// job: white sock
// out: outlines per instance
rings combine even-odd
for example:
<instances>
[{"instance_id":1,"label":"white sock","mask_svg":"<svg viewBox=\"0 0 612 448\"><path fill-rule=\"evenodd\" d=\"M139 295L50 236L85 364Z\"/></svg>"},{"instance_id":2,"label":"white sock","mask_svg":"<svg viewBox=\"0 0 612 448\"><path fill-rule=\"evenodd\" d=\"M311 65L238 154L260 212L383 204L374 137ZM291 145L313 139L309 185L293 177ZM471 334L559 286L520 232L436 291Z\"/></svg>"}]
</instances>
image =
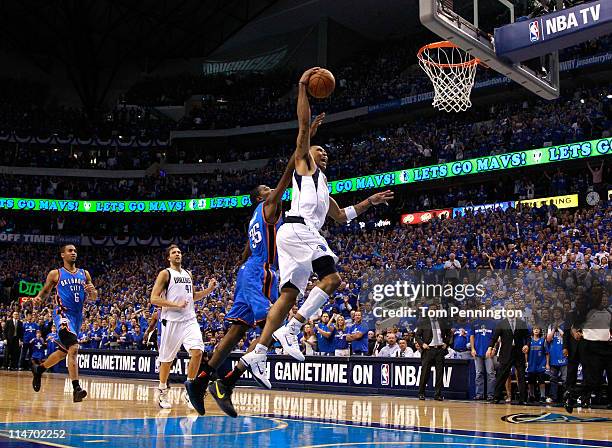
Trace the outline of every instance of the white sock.
<instances>
[{"instance_id":1,"label":"white sock","mask_svg":"<svg viewBox=\"0 0 612 448\"><path fill-rule=\"evenodd\" d=\"M265 345L258 343L254 349L255 353L260 354L267 354L268 349Z\"/></svg>"},{"instance_id":2,"label":"white sock","mask_svg":"<svg viewBox=\"0 0 612 448\"><path fill-rule=\"evenodd\" d=\"M299 334L304 323L299 321L294 317L288 322L287 327L288 329L291 334L295 335Z\"/></svg>"},{"instance_id":3,"label":"white sock","mask_svg":"<svg viewBox=\"0 0 612 448\"><path fill-rule=\"evenodd\" d=\"M167 384L160 382L159 385L159 389L163 390L167 389Z\"/></svg>"},{"instance_id":4,"label":"white sock","mask_svg":"<svg viewBox=\"0 0 612 448\"><path fill-rule=\"evenodd\" d=\"M308 297L304 303L298 311L298 314L305 318L306 321L310 319L327 301L329 297L323 290L315 286L311 291Z\"/></svg>"}]
</instances>

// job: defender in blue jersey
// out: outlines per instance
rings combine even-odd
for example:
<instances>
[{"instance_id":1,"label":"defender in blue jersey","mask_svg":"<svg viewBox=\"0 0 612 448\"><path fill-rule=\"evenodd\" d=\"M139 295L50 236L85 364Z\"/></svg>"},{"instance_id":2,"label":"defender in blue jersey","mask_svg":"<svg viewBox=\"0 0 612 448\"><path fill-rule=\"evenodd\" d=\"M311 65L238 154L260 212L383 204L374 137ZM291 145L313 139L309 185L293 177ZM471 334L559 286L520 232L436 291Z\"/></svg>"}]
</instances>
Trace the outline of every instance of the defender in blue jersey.
<instances>
[{"instance_id":1,"label":"defender in blue jersey","mask_svg":"<svg viewBox=\"0 0 612 448\"><path fill-rule=\"evenodd\" d=\"M49 271L45 284L39 293L33 300L37 303L46 298L54 287L56 288L55 300L56 304L53 313L54 324L58 330L57 350L49 356L47 360L40 365L32 367L33 377L32 387L36 392L40 391L42 374L48 369L66 358L69 375L72 381L73 389L73 402L80 402L87 396L87 392L80 387L78 376L77 356L79 347L77 336L81 326L83 315L83 304L87 297L96 300L97 292L92 282L91 276L87 270L76 267L77 250L74 245L69 244L61 247L60 254L63 261L63 267Z\"/></svg>"},{"instance_id":2,"label":"defender in blue jersey","mask_svg":"<svg viewBox=\"0 0 612 448\"><path fill-rule=\"evenodd\" d=\"M278 259L276 245L276 234L282 223L282 198L291 180L295 166L295 158L292 156L275 190L263 185L257 186L250 194L251 204L256 205L248 225L248 240L242 255L235 288L233 306L224 318L232 325L219 343L209 361L204 365L199 377L203 381L208 382L230 353L251 328L264 325L270 307L278 297ZM241 362L222 379L219 379L210 384L209 391L223 411L231 417L238 417L231 400L231 394L237 381L247 368ZM310 127L310 137L314 136L326 114L319 114Z\"/></svg>"},{"instance_id":3,"label":"defender in blue jersey","mask_svg":"<svg viewBox=\"0 0 612 448\"><path fill-rule=\"evenodd\" d=\"M233 324L244 324L250 328L262 323L265 319L271 303L275 302L278 297L278 259L276 251L276 234L283 221L280 215L281 207L275 206L274 214L268 219L265 214L266 204L265 197L270 196L272 191L268 187L260 186L250 195L253 203L259 202L254 211L248 227L248 244L244 254L249 253L248 259L239 267L235 289L233 306L224 319Z\"/></svg>"}]
</instances>

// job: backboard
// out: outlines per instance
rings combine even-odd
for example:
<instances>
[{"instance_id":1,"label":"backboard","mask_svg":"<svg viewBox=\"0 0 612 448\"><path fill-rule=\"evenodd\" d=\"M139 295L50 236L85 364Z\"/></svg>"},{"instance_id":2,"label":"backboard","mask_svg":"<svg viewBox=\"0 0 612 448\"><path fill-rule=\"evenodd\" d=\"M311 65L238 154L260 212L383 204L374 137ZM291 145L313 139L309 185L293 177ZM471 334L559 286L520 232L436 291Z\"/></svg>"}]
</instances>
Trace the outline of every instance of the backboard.
<instances>
[{"instance_id":1,"label":"backboard","mask_svg":"<svg viewBox=\"0 0 612 448\"><path fill-rule=\"evenodd\" d=\"M485 19L480 3L486 4L489 9L493 3L499 8L505 10L505 14L496 14L495 19L506 23L497 23L498 26L514 23L516 19L515 15L514 4L507 0L472 0L472 8L466 9L466 1L452 0L420 0L420 19L423 25L446 40L450 41L476 58L480 59L481 63L498 72L543 98L550 100L558 98L560 93L559 78L559 59L557 51L538 57L532 61L527 60L516 62L501 58L496 54L495 43L492 26L487 26L486 20L490 20L490 15Z\"/></svg>"}]
</instances>

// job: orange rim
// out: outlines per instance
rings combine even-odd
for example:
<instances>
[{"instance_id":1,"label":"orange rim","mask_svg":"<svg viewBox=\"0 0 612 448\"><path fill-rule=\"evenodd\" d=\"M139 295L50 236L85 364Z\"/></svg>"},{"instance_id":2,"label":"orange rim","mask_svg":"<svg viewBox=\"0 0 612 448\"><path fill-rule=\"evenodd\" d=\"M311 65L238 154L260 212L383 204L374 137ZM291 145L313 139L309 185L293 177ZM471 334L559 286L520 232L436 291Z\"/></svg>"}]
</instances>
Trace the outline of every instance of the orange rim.
<instances>
[{"instance_id":1,"label":"orange rim","mask_svg":"<svg viewBox=\"0 0 612 448\"><path fill-rule=\"evenodd\" d=\"M478 58L473 58L470 60L462 63L448 64L443 64L434 62L427 59L423 57L423 52L426 50L437 49L441 48L462 49L450 41L441 41L439 42L432 43L424 46L418 51L417 56L419 60L427 64L439 67L440 68L448 68L471 67L477 65L481 63Z\"/></svg>"}]
</instances>

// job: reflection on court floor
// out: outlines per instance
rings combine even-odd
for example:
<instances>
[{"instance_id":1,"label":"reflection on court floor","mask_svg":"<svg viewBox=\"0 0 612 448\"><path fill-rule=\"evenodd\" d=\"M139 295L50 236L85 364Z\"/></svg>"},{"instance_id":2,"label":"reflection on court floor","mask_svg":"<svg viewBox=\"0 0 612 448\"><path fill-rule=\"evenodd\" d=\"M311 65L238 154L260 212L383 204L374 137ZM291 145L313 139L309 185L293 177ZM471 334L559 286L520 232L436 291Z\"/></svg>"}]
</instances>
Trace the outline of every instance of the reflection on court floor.
<instances>
[{"instance_id":1,"label":"reflection on court floor","mask_svg":"<svg viewBox=\"0 0 612 448\"><path fill-rule=\"evenodd\" d=\"M202 418L188 409L183 400L183 389L179 384L171 388L172 410L160 411L155 402L155 383L122 379L83 378L82 384L90 392L86 402L75 404L71 402L71 384L63 376L49 375L43 382L44 394L31 394L30 378L24 373L0 375L0 389L7 391L0 417L0 447L79 446L114 447L195 447L199 446L243 448L252 447L332 447L355 446L359 447L410 446L493 446L516 447L610 446L611 411L580 410L569 416L559 408L487 405L482 403L451 401L440 402L402 398L274 391L240 388L235 391L234 400L241 417L234 419L222 415L210 397L206 401L208 414Z\"/></svg>"},{"instance_id":2,"label":"reflection on court floor","mask_svg":"<svg viewBox=\"0 0 612 448\"><path fill-rule=\"evenodd\" d=\"M279 447L326 447L357 446L364 447L385 446L430 446L434 445L459 446L550 447L581 446L609 446L608 442L554 438L467 431L449 431L421 428L382 427L378 424L365 426L349 423L335 423L324 421L255 416L241 417L234 419L218 416L198 417L194 415L185 417L169 417L160 413L159 417L144 419L105 420L7 424L0 425L3 436L2 446L21 447L26 439L9 437L28 436L24 431L31 432L30 442L34 436L41 436L43 431L61 431L61 438L50 440L39 439L30 446L44 446L45 442L51 442L56 446L133 447L155 447L160 448L202 446L228 447L232 446Z\"/></svg>"}]
</instances>

